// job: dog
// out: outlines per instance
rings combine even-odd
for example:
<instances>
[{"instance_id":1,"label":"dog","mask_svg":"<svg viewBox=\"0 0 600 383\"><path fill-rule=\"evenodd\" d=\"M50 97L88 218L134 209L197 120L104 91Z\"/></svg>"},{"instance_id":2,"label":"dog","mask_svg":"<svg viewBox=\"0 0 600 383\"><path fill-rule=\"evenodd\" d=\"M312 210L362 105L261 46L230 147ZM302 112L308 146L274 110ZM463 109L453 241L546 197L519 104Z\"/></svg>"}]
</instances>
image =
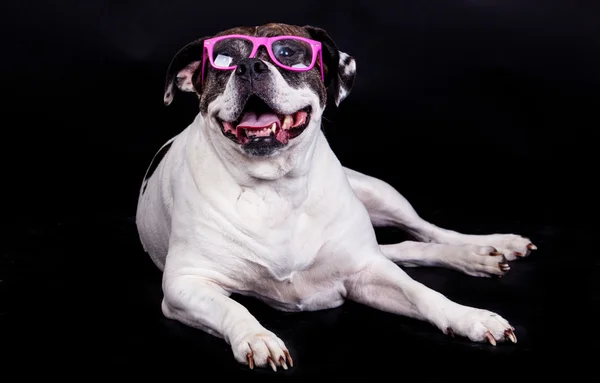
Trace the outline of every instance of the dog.
<instances>
[{"instance_id":1,"label":"dog","mask_svg":"<svg viewBox=\"0 0 600 383\"><path fill-rule=\"evenodd\" d=\"M236 361L250 367L291 368L294 361L282 339L261 324L245 307L230 297L234 293L254 297L279 310L293 312L335 308L349 300L388 312L429 322L445 334L493 344L517 341L514 329L505 318L488 310L462 305L412 279L401 267L433 266L453 269L474 277L503 276L510 268L508 262L528 255L537 248L528 238L513 234L468 235L434 225L421 218L406 199L386 182L342 166L332 150L320 127L329 89L337 107L349 95L356 77L356 60L340 50L326 31L317 27L273 23L254 27L238 27L188 43L173 57L167 71L163 103L169 105L178 92L195 92L199 99L199 111L188 127L160 147L145 174L138 199L136 225L143 248L162 272L162 311L165 317L221 338L230 345ZM377 244L374 227L391 226L404 229L416 240L387 245Z\"/></svg>"}]
</instances>

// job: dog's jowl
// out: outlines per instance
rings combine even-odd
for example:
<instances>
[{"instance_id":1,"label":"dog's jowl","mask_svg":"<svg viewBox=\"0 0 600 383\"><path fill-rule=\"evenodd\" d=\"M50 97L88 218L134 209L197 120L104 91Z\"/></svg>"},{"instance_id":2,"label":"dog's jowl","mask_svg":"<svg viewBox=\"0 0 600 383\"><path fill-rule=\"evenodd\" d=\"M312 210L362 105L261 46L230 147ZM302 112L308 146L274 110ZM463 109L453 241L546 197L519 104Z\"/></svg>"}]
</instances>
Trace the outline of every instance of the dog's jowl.
<instances>
[{"instance_id":1,"label":"dog's jowl","mask_svg":"<svg viewBox=\"0 0 600 383\"><path fill-rule=\"evenodd\" d=\"M389 312L428 321L444 333L466 337L476 342L516 342L514 329L507 320L490 311L458 304L409 277L399 266L440 266L454 269L475 277L501 276L510 269L509 261L526 256L536 247L527 239L514 234L468 235L438 227L423 220L397 191L385 182L341 166L321 130L321 117L327 102L327 89L331 87L336 106L351 92L356 72L355 58L341 51L324 30L310 26L300 27L272 23L265 26L236 28L191 42L176 54L168 69L164 98L167 105L182 92L195 92L199 98L199 112L189 126L170 141L141 187L137 211L137 226L143 247L163 273L163 315L222 338L231 346L236 361L252 367L289 368L294 364L285 343L262 324L244 307L229 297L232 292L253 296L280 310L293 311L333 308L348 299ZM407 230L416 240L392 245L378 245L374 232L376 226L395 226Z\"/></svg>"}]
</instances>

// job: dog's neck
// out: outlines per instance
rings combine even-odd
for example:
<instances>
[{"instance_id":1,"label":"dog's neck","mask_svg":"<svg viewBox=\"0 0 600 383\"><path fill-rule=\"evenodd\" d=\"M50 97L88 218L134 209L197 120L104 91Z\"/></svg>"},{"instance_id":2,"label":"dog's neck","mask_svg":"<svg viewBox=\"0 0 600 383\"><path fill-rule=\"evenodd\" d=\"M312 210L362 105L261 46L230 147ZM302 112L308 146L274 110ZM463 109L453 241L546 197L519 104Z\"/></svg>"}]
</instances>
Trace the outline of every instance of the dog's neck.
<instances>
[{"instance_id":1,"label":"dog's neck","mask_svg":"<svg viewBox=\"0 0 600 383\"><path fill-rule=\"evenodd\" d=\"M219 162L214 166L222 166L238 186L246 188L271 187L289 194L304 194L307 189L311 173L318 172L319 167L313 165L316 156L322 155L327 144L324 137L319 130L314 128L315 122L303 133L304 138L301 142L290 144L292 145L278 154L268 157L252 157L231 146L217 129L212 129L202 125L208 122L199 114L195 122L194 134L198 134L198 139L202 146L207 146L206 150L210 150ZM202 156L208 153L197 153ZM315 126L321 126L318 122Z\"/></svg>"}]
</instances>

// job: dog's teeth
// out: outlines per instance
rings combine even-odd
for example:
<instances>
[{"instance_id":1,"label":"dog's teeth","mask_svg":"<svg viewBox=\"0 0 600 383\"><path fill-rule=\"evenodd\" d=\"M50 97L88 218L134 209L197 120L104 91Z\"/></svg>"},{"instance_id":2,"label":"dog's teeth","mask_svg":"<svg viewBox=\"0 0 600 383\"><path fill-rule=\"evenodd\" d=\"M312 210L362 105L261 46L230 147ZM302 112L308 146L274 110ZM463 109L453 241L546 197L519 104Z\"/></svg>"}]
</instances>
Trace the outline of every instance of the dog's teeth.
<instances>
[{"instance_id":1,"label":"dog's teeth","mask_svg":"<svg viewBox=\"0 0 600 383\"><path fill-rule=\"evenodd\" d=\"M271 130L274 134L276 131L276 123L273 123L271 127Z\"/></svg>"},{"instance_id":2,"label":"dog's teeth","mask_svg":"<svg viewBox=\"0 0 600 383\"><path fill-rule=\"evenodd\" d=\"M290 128L293 123L293 117L290 115L286 115L283 122L282 129L286 130Z\"/></svg>"}]
</instances>

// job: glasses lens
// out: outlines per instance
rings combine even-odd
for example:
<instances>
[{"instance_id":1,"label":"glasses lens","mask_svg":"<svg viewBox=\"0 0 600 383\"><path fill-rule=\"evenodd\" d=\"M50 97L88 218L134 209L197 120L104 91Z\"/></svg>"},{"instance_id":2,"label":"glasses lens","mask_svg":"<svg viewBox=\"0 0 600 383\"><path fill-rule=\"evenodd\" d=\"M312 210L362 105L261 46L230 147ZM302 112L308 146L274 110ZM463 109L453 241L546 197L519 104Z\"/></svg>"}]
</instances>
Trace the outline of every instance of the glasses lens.
<instances>
[{"instance_id":1,"label":"glasses lens","mask_svg":"<svg viewBox=\"0 0 600 383\"><path fill-rule=\"evenodd\" d=\"M312 61L312 49L309 43L300 40L292 39L283 39L277 40L272 44L272 50L275 57L279 64L289 67L301 69L309 67Z\"/></svg>"},{"instance_id":2,"label":"glasses lens","mask_svg":"<svg viewBox=\"0 0 600 383\"><path fill-rule=\"evenodd\" d=\"M252 42L249 40L241 38L228 38L219 41L214 45L212 59L215 66L219 68L228 68L237 65L238 62L245 58L249 57L252 50Z\"/></svg>"}]
</instances>

